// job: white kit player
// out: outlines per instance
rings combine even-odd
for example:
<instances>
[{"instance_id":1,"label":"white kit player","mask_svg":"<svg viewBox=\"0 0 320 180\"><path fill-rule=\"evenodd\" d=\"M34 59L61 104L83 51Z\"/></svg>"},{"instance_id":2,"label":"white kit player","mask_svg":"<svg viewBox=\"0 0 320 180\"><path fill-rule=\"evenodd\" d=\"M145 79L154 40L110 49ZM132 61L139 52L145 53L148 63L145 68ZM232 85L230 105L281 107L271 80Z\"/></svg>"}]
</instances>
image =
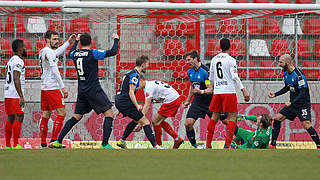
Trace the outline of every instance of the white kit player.
<instances>
[{"instance_id":1,"label":"white kit player","mask_svg":"<svg viewBox=\"0 0 320 180\"><path fill-rule=\"evenodd\" d=\"M220 53L213 58L211 62L209 79L214 87L214 93L209 109L213 112L212 119L216 123L220 117L220 113L228 113L227 118L229 122L226 127L227 132L225 142L225 148L229 148L234 135L234 131L236 126L237 112L237 98L236 94L235 85L237 85L241 90L243 94L245 101L249 101L250 97L247 93L237 73L237 69L236 60L228 54L230 47L230 42L227 38L220 39L220 48L222 49L222 53Z\"/></svg>"},{"instance_id":2,"label":"white kit player","mask_svg":"<svg viewBox=\"0 0 320 180\"><path fill-rule=\"evenodd\" d=\"M154 127L155 133L155 137L158 145L161 146L162 144L161 136L162 136L162 127L174 140L174 144L173 148L177 150L182 143L183 143L183 139L177 135L177 134L173 129L170 124L164 120L168 117L175 117L176 114L183 100L182 96L180 96L178 92L168 84L161 81L146 81L142 74L140 77L140 88L144 88L145 98L145 103L142 111L145 116L149 109L152 102L163 103L158 111L156 116L152 120ZM140 125L135 129L141 129Z\"/></svg>"},{"instance_id":3,"label":"white kit player","mask_svg":"<svg viewBox=\"0 0 320 180\"><path fill-rule=\"evenodd\" d=\"M22 149L18 142L20 137L21 130L21 126L23 121L24 115L23 109L24 105L24 94L23 96L25 81L25 69L24 62L22 58L27 57L26 49L23 40L17 39L12 42L12 48L14 55L8 62L6 68L6 77L4 93L5 108L6 114L9 116L5 125L5 138L6 142L5 149ZM13 134L13 146L11 146L11 138Z\"/></svg>"},{"instance_id":4,"label":"white kit player","mask_svg":"<svg viewBox=\"0 0 320 180\"><path fill-rule=\"evenodd\" d=\"M56 110L58 114L57 118L54 120L54 124L52 132L52 137L50 142L54 142L57 138L61 130L66 113L63 99L68 97L68 91L66 90L60 74L58 68L57 64L59 60L58 57L67 49L69 45L73 43L76 38L76 34L72 34L67 42L65 42L62 46L58 47L59 39L58 33L56 31L48 30L45 35L46 46L39 52L40 64L42 69L41 82L41 110L43 111L40 125L41 143L41 147L47 147L46 139L47 135L48 127L48 121L50 117L53 110ZM63 94L63 98L60 90L60 88Z\"/></svg>"}]
</instances>

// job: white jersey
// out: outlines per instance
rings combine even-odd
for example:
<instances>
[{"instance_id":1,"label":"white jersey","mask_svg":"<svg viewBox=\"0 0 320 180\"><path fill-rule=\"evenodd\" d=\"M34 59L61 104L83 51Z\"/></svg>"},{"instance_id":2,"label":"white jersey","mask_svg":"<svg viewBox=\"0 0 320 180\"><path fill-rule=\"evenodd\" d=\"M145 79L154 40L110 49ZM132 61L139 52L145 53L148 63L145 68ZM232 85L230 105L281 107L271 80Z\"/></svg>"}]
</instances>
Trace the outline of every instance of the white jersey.
<instances>
[{"instance_id":1,"label":"white jersey","mask_svg":"<svg viewBox=\"0 0 320 180\"><path fill-rule=\"evenodd\" d=\"M176 90L166 83L159 81L146 81L145 90L144 88L145 97L146 99L152 97L154 100L159 101L165 103L170 103L180 97L179 93Z\"/></svg>"},{"instance_id":2,"label":"white jersey","mask_svg":"<svg viewBox=\"0 0 320 180\"><path fill-rule=\"evenodd\" d=\"M4 93L4 97L7 98L20 98L20 97L17 92L14 82L14 80L13 71L17 71L20 72L20 81L22 93L24 92L25 80L25 71L24 62L20 57L15 55L8 61L6 68L7 69L6 76L5 88Z\"/></svg>"},{"instance_id":3,"label":"white jersey","mask_svg":"<svg viewBox=\"0 0 320 180\"><path fill-rule=\"evenodd\" d=\"M228 54L226 53L221 53L217 55L211 60L210 71L209 80L213 83L214 87L214 94L232 94L236 93L235 87L235 83L240 89L244 88L239 77L238 78L236 60Z\"/></svg>"},{"instance_id":4,"label":"white jersey","mask_svg":"<svg viewBox=\"0 0 320 180\"><path fill-rule=\"evenodd\" d=\"M68 41L61 46L58 49L54 50L48 47L43 48L40 52L39 55L40 63L42 71L41 80L41 90L53 90L63 88L65 87L58 69L58 65L57 64L59 60L58 57L59 56L66 50L69 45Z\"/></svg>"}]
</instances>

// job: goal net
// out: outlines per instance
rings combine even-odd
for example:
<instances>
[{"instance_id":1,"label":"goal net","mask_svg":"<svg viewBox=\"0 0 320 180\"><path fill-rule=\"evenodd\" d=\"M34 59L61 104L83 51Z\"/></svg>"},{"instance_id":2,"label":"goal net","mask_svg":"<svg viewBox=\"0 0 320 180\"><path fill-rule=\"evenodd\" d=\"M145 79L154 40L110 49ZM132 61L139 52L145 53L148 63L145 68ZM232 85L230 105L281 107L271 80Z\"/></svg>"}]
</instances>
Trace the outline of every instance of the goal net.
<instances>
[{"instance_id":1,"label":"goal net","mask_svg":"<svg viewBox=\"0 0 320 180\"><path fill-rule=\"evenodd\" d=\"M5 68L6 64L12 55L11 42L17 38L23 39L26 45L28 56L25 60L26 76L25 98L27 101L25 109L25 118L22 130L22 138L39 138L39 128L38 123L41 117L40 102L40 69L38 57L39 50L44 47L44 32L49 29L56 30L59 34L62 43L73 33L90 33L93 38L93 48L102 49L109 49L113 43L111 34L115 32L120 34L119 55L99 61L99 76L101 84L110 99L114 102L114 97L120 86L123 75L135 66L135 59L141 55L148 55L151 61L146 74L147 80L158 80L166 82L172 86L186 99L190 85L186 72L190 68L183 56L187 51L198 50L202 63L209 66L212 57L220 52L219 39L225 37L231 39L231 46L230 55L236 59L238 64L238 73L251 96L250 102L244 102L242 95L238 92L239 114L258 115L265 113L272 115L276 114L289 99L288 94L272 99L267 98L268 91L275 92L284 86L281 69L278 65L279 56L283 54L290 54L294 59L295 65L303 70L308 81L312 105L312 124L319 133L320 104L319 89L320 70L319 66L320 48L320 20L318 12L311 9L307 10L285 9L277 8L266 10L256 8L255 10L233 9L184 9L131 9L127 8L115 9L95 7L87 8L59 8L51 6L46 7L37 5L12 7L1 5L0 12L1 16L0 31L0 85L4 86L6 74ZM91 112L68 134L67 138L76 141L88 142L78 146L96 146L94 142L102 140L102 128L103 116ZM313 148L313 143L300 121L296 120L283 122L278 140L281 147L300 148ZM72 116L77 94L77 74L72 61L68 57L69 48L64 55L60 57L59 69L70 95L66 101L67 119ZM187 140L184 126L187 110L181 106L175 118L166 119L178 133L182 137ZM119 114L115 119L111 140L119 140L126 126L130 119ZM196 137L197 141L206 141L208 117L197 120L195 125ZM0 138L4 138L4 126L6 118L3 99L1 97L0 108ZM223 141L225 136L225 126L219 121L214 136L214 141ZM128 141L143 141L147 140L143 132L130 134ZM237 126L255 131L257 125L249 121L239 121ZM147 116L150 121L161 105L153 104ZM136 96L139 102L143 104L144 96L142 91L138 91ZM169 135L163 133L163 141L174 141ZM213 147L221 146L213 142ZM199 3L208 1L189 1Z\"/></svg>"}]
</instances>

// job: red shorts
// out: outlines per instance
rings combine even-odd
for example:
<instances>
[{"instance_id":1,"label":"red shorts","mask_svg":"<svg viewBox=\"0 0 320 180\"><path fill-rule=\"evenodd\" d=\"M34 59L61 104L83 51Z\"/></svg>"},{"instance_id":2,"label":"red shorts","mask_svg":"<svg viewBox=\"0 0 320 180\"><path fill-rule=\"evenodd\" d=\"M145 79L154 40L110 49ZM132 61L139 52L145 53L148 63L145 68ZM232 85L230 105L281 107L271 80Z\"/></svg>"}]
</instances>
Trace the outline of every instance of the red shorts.
<instances>
[{"instance_id":1,"label":"red shorts","mask_svg":"<svg viewBox=\"0 0 320 180\"><path fill-rule=\"evenodd\" d=\"M61 93L59 89L54 89L56 90L41 90L41 110L44 111L51 111L59 108L63 108L65 107L63 98Z\"/></svg>"},{"instance_id":2,"label":"red shorts","mask_svg":"<svg viewBox=\"0 0 320 180\"><path fill-rule=\"evenodd\" d=\"M24 109L19 106L19 99L21 98L5 98L5 110L7 115L22 114L24 114L23 110Z\"/></svg>"},{"instance_id":3,"label":"red shorts","mask_svg":"<svg viewBox=\"0 0 320 180\"><path fill-rule=\"evenodd\" d=\"M225 112L237 112L237 99L236 94L214 94L210 104L209 110L216 113Z\"/></svg>"},{"instance_id":4,"label":"red shorts","mask_svg":"<svg viewBox=\"0 0 320 180\"><path fill-rule=\"evenodd\" d=\"M175 117L176 114L180 106L183 101L183 99L181 95L180 97L175 100L174 101L169 103L163 104L162 105L159 110L158 113L160 115L164 117Z\"/></svg>"}]
</instances>

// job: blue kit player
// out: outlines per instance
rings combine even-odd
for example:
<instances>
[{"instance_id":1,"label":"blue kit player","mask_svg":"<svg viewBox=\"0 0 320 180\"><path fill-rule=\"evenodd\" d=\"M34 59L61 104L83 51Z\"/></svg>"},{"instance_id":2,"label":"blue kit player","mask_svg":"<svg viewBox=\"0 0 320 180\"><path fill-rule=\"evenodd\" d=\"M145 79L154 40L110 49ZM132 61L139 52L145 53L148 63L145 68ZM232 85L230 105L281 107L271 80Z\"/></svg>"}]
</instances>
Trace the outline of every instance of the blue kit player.
<instances>
[{"instance_id":1,"label":"blue kit player","mask_svg":"<svg viewBox=\"0 0 320 180\"><path fill-rule=\"evenodd\" d=\"M53 143L53 148L61 148L63 139L72 128L75 125L80 121L85 114L89 113L92 109L98 114L103 113L105 117L103 124L103 138L101 148L112 149L114 148L108 143L108 141L112 131L113 117L112 104L103 90L99 82L98 75L98 60L102 60L107 57L114 56L118 53L119 36L117 34L113 34L112 37L114 41L113 47L109 50L101 50L91 49L91 36L87 33L83 33L85 34L78 35L77 39L72 47L70 51L70 58L74 61L75 67L77 71L78 77L78 93L76 105L74 114L72 118L67 121L59 135L58 140ZM82 47L81 49L76 50L77 45L79 40Z\"/></svg>"},{"instance_id":2,"label":"blue kit player","mask_svg":"<svg viewBox=\"0 0 320 180\"><path fill-rule=\"evenodd\" d=\"M157 144L152 129L151 129L149 120L145 116L142 112L143 106L139 105L136 99L135 93L137 89L142 87L140 81L140 74L145 72L148 65L149 58L143 55L136 59L136 67L124 75L120 89L120 90L116 96L115 101L115 105L119 112L123 114L123 116L127 116L133 120L127 125L121 139L117 142L117 146L122 148L126 148L126 139L131 133L135 128L138 123L142 126L145 133L148 139L152 145L155 149L161 148Z\"/></svg>"},{"instance_id":3,"label":"blue kit player","mask_svg":"<svg viewBox=\"0 0 320 180\"><path fill-rule=\"evenodd\" d=\"M269 92L268 96L271 98L284 94L290 90L290 102L285 102L285 107L280 110L280 112L275 115L273 125L271 144L270 144L269 148L276 148L276 141L278 137L280 132L281 123L284 119L294 120L297 116L303 124L305 129L310 135L312 139L315 143L318 149L320 149L320 142L318 134L312 126L311 123L311 107L309 90L306 78L302 71L294 66L292 63L292 59L290 55L286 54L280 57L279 62L279 66L283 68L283 74L285 86L279 91L275 93Z\"/></svg>"}]
</instances>

